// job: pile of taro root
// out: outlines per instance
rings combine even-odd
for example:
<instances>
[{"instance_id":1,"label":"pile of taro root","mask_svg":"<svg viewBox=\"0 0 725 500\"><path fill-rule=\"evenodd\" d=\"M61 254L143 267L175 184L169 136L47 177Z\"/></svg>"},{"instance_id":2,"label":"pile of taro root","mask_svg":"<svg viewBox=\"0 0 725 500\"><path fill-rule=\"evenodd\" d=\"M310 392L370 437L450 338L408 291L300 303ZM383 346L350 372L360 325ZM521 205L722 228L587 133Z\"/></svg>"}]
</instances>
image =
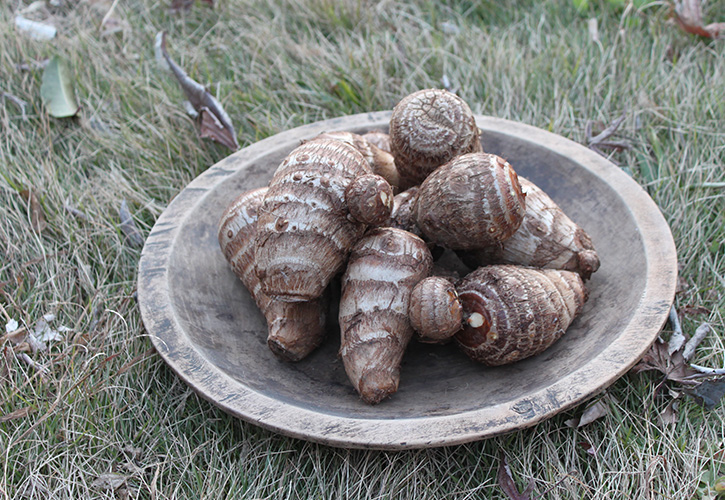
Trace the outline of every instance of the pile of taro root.
<instances>
[{"instance_id":1,"label":"pile of taro root","mask_svg":"<svg viewBox=\"0 0 725 500\"><path fill-rule=\"evenodd\" d=\"M398 391L401 359L414 334L422 342L441 343L453 340L468 357L490 366L515 362L543 351L561 337L588 298L584 282L600 265L590 238L540 188L517 174L505 159L483 152L478 129L469 106L459 97L445 90L427 89L408 95L396 105L391 116L389 133L328 132L301 144L281 162L268 186L240 194L225 211L219 225L219 244L233 271L244 283L268 322L268 347L283 361L299 361L320 345L325 336L331 280L342 271L339 305L340 355L350 381L365 402L374 405ZM474 271L460 278L434 264L434 257L447 249Z\"/></svg>"}]
</instances>

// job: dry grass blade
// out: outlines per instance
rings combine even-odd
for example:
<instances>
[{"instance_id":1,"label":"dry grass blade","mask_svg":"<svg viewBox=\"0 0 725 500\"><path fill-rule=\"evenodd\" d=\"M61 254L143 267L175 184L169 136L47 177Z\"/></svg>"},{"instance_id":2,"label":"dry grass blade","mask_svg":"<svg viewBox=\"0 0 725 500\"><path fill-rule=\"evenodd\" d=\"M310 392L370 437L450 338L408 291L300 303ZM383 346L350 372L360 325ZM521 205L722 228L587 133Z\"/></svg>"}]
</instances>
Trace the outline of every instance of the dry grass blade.
<instances>
[{"instance_id":1,"label":"dry grass blade","mask_svg":"<svg viewBox=\"0 0 725 500\"><path fill-rule=\"evenodd\" d=\"M18 409L6 414L0 415L0 423L2 423L14 420L28 417L30 414L36 410L36 408L32 406L26 406Z\"/></svg>"},{"instance_id":2,"label":"dry grass blade","mask_svg":"<svg viewBox=\"0 0 725 500\"><path fill-rule=\"evenodd\" d=\"M166 35L163 31L156 36L156 46L164 60L180 84L190 103L199 114L204 121L204 114L213 115L213 119L207 116L206 126L202 120L202 137L207 137L220 142L234 151L239 148L234 127L229 117L217 99L209 93L205 87L192 79L173 60L168 54L166 47ZM224 134L215 130L218 129L224 130Z\"/></svg>"},{"instance_id":3,"label":"dry grass blade","mask_svg":"<svg viewBox=\"0 0 725 500\"><path fill-rule=\"evenodd\" d=\"M26 110L27 102L15 96L4 91L0 91L0 96L3 100L7 100L11 102L15 105L20 109L23 121L27 119Z\"/></svg>"}]
</instances>

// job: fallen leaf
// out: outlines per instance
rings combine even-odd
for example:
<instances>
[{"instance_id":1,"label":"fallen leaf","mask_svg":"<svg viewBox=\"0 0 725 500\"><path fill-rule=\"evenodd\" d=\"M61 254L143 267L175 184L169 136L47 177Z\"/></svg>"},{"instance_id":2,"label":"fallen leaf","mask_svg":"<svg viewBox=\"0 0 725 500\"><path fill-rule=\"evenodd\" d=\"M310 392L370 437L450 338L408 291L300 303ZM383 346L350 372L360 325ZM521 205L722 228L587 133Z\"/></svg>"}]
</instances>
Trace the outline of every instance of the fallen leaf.
<instances>
[{"instance_id":1,"label":"fallen leaf","mask_svg":"<svg viewBox=\"0 0 725 500\"><path fill-rule=\"evenodd\" d=\"M103 490L115 490L125 484L127 479L126 476L116 473L111 472L107 473L104 473L100 475L93 481L92 486L98 489Z\"/></svg>"},{"instance_id":2,"label":"fallen leaf","mask_svg":"<svg viewBox=\"0 0 725 500\"><path fill-rule=\"evenodd\" d=\"M201 121L200 130L200 138L207 138L216 141L232 150L238 149L238 145L236 139L233 135L233 130L231 131L222 124L214 113L212 113L207 107L202 107L200 110Z\"/></svg>"},{"instance_id":3,"label":"fallen leaf","mask_svg":"<svg viewBox=\"0 0 725 500\"><path fill-rule=\"evenodd\" d=\"M667 405L660 415L660 420L663 425L672 425L676 424L677 420L677 410L679 406L679 401L676 399L671 399Z\"/></svg>"},{"instance_id":4,"label":"fallen leaf","mask_svg":"<svg viewBox=\"0 0 725 500\"><path fill-rule=\"evenodd\" d=\"M533 480L530 481L523 493L519 493L514 481L509 465L503 452L500 452L500 462L497 476L499 485L510 500L531 500L531 493L533 490L534 484Z\"/></svg>"},{"instance_id":5,"label":"fallen leaf","mask_svg":"<svg viewBox=\"0 0 725 500\"><path fill-rule=\"evenodd\" d=\"M14 353L12 349L7 346L2 346L2 354L0 357L0 380L9 380L9 376L10 374L12 361L14 357Z\"/></svg>"},{"instance_id":6,"label":"fallen leaf","mask_svg":"<svg viewBox=\"0 0 725 500\"><path fill-rule=\"evenodd\" d=\"M55 319L55 315L46 315L36 322L32 334L37 341L44 344L61 340L63 338L62 333L70 331L70 329L62 326L57 329L51 328L50 323Z\"/></svg>"},{"instance_id":7,"label":"fallen leaf","mask_svg":"<svg viewBox=\"0 0 725 500\"><path fill-rule=\"evenodd\" d=\"M596 456L596 448L590 443L586 441L581 441L583 442L578 442L578 445L584 449L586 453L587 453L593 456Z\"/></svg>"},{"instance_id":8,"label":"fallen leaf","mask_svg":"<svg viewBox=\"0 0 725 500\"><path fill-rule=\"evenodd\" d=\"M703 306L697 306L688 304L684 306L679 310L682 315L696 315L711 314L711 310Z\"/></svg>"},{"instance_id":9,"label":"fallen leaf","mask_svg":"<svg viewBox=\"0 0 725 500\"><path fill-rule=\"evenodd\" d=\"M23 198L29 205L30 210L31 226L36 233L40 233L48 226L45 217L44 212L38 198L35 190L26 190L21 191L20 193Z\"/></svg>"},{"instance_id":10,"label":"fallen leaf","mask_svg":"<svg viewBox=\"0 0 725 500\"><path fill-rule=\"evenodd\" d=\"M692 385L698 383L687 378L697 373L684 361L681 349L670 355L668 343L657 340L647 352L639 363L632 368L633 373L639 373L643 371L654 370L658 371L664 374L666 379L686 385Z\"/></svg>"},{"instance_id":11,"label":"fallen leaf","mask_svg":"<svg viewBox=\"0 0 725 500\"><path fill-rule=\"evenodd\" d=\"M20 408L11 412L6 414L0 415L0 423L3 423L9 421L27 417L31 413L36 409L30 405L26 407Z\"/></svg>"},{"instance_id":12,"label":"fallen leaf","mask_svg":"<svg viewBox=\"0 0 725 500\"><path fill-rule=\"evenodd\" d=\"M205 87L192 79L171 59L166 50L165 32L161 32L157 35L155 47L157 58L164 67L168 67L179 82L184 92L194 109L200 114L201 126L201 137L207 137L217 141L233 150L239 149L234 127L229 117L217 99L209 93ZM223 134L219 129L223 129Z\"/></svg>"},{"instance_id":13,"label":"fallen leaf","mask_svg":"<svg viewBox=\"0 0 725 500\"><path fill-rule=\"evenodd\" d=\"M15 16L15 25L18 30L33 39L38 40L51 40L57 35L57 29L53 26L48 24L42 23L25 18L21 16Z\"/></svg>"},{"instance_id":14,"label":"fallen leaf","mask_svg":"<svg viewBox=\"0 0 725 500\"><path fill-rule=\"evenodd\" d=\"M120 227L125 236L125 240L133 246L138 247L142 247L144 243L144 239L133 218L129 210L126 200L124 199L121 203L119 210L119 214L121 223Z\"/></svg>"},{"instance_id":15,"label":"fallen leaf","mask_svg":"<svg viewBox=\"0 0 725 500\"><path fill-rule=\"evenodd\" d=\"M725 378L719 378L702 381L699 385L686 391L688 395L692 396L697 402L708 410L714 409L719 403L723 396L725 396Z\"/></svg>"},{"instance_id":16,"label":"fallen leaf","mask_svg":"<svg viewBox=\"0 0 725 500\"><path fill-rule=\"evenodd\" d=\"M701 0L676 0L674 3L674 16L677 23L682 29L689 33L708 38L715 39L725 35L725 23L712 23L707 25L703 25L702 3Z\"/></svg>"},{"instance_id":17,"label":"fallen leaf","mask_svg":"<svg viewBox=\"0 0 725 500\"><path fill-rule=\"evenodd\" d=\"M70 73L66 66L65 62L59 57L55 55L44 69L40 93L43 101L50 115L57 118L71 117L76 115L79 108L75 99Z\"/></svg>"},{"instance_id":18,"label":"fallen leaf","mask_svg":"<svg viewBox=\"0 0 725 500\"><path fill-rule=\"evenodd\" d=\"M609 406L601 399L596 402L587 408L585 410L579 420L577 427L580 428L608 414L609 412Z\"/></svg>"},{"instance_id":19,"label":"fallen leaf","mask_svg":"<svg viewBox=\"0 0 725 500\"><path fill-rule=\"evenodd\" d=\"M8 334L15 331L19 329L19 323L14 318L10 318L12 319L8 320L5 326L6 332Z\"/></svg>"}]
</instances>

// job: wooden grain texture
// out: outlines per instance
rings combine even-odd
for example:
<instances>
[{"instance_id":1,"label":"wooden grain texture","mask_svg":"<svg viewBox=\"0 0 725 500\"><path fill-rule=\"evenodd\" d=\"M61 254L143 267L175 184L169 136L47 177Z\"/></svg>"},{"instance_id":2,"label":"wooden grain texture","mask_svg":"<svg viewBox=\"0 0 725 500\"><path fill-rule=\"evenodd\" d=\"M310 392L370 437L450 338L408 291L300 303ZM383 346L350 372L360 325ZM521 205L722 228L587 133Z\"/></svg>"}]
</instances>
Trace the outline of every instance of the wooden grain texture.
<instances>
[{"instance_id":1,"label":"wooden grain texture","mask_svg":"<svg viewBox=\"0 0 725 500\"><path fill-rule=\"evenodd\" d=\"M674 296L677 268L675 248L667 222L644 190L613 164L575 142L533 127L496 118L477 116L484 150L504 157L522 174L544 189L572 219L590 234L602 263L587 285L591 295L580 316L557 343L540 355L504 367L488 368L470 361L452 345L435 346L412 342L403 360L400 387L394 398L372 408L358 399L338 358L339 334L333 330L322 347L298 364L281 364L267 348L265 321L246 290L228 267L216 241L217 222L227 204L243 190L265 185L284 156L301 142L324 131L349 130L359 133L374 129L387 130L390 112L375 112L314 123L276 135L241 150L207 170L181 192L158 219L144 246L139 271L138 295L143 320L156 349L176 373L200 395L237 417L283 434L340 447L400 449L450 445L473 441L531 426L599 393L629 370L651 345L666 320Z\"/></svg>"}]
</instances>

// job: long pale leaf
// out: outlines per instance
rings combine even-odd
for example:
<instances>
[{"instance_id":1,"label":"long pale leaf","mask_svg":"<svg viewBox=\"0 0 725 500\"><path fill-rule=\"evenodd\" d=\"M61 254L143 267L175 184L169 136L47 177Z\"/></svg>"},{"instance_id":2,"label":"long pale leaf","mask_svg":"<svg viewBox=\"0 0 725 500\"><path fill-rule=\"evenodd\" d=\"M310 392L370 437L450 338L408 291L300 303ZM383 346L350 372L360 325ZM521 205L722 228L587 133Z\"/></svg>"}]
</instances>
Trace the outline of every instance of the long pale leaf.
<instances>
[{"instance_id":1,"label":"long pale leaf","mask_svg":"<svg viewBox=\"0 0 725 500\"><path fill-rule=\"evenodd\" d=\"M79 109L75 97L70 73L64 61L56 55L50 61L44 70L40 92L41 92L41 97L50 115L57 118L63 118L75 116Z\"/></svg>"}]
</instances>

